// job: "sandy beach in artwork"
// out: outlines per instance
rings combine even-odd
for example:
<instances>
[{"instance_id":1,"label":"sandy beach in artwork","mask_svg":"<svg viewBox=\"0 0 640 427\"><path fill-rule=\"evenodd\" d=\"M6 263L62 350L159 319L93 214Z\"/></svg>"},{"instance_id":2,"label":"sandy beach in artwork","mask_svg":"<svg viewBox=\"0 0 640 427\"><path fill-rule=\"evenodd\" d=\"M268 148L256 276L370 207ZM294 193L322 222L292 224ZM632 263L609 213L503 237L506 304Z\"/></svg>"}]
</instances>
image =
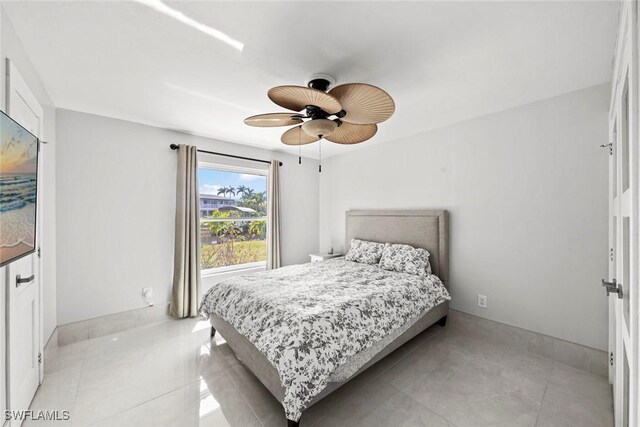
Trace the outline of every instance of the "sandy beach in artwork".
<instances>
[{"instance_id":1,"label":"sandy beach in artwork","mask_svg":"<svg viewBox=\"0 0 640 427\"><path fill-rule=\"evenodd\" d=\"M12 247L4 247L0 248L0 259L12 259L20 255L28 252L34 249L32 245L30 246L24 243L20 243Z\"/></svg>"},{"instance_id":2,"label":"sandy beach in artwork","mask_svg":"<svg viewBox=\"0 0 640 427\"><path fill-rule=\"evenodd\" d=\"M23 253L33 250L34 244L33 226L35 215L35 204L31 203L22 208L5 212L0 212L0 259L11 259Z\"/></svg>"}]
</instances>

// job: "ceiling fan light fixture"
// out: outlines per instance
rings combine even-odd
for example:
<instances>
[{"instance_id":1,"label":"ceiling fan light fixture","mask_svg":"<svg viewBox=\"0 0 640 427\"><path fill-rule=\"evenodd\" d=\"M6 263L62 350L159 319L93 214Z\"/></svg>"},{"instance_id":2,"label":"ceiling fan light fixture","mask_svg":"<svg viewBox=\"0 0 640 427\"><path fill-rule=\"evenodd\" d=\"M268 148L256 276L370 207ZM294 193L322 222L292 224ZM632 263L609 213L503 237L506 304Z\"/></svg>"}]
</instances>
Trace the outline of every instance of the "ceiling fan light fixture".
<instances>
[{"instance_id":1,"label":"ceiling fan light fixture","mask_svg":"<svg viewBox=\"0 0 640 427\"><path fill-rule=\"evenodd\" d=\"M267 95L274 103L295 113L282 112L256 115L244 119L247 125L260 127L295 126L282 133L281 140L284 145L299 146L320 141L317 148L321 151L321 140L325 139L335 144L350 145L361 143L375 136L378 130L377 124L389 119L395 112L395 103L389 94L380 88L366 83L349 83L335 86L336 81L333 77L322 74L315 74L307 82L307 86L285 85L277 86L268 90ZM137 0L141 1L161 1L159 0Z\"/></svg>"},{"instance_id":2,"label":"ceiling fan light fixture","mask_svg":"<svg viewBox=\"0 0 640 427\"><path fill-rule=\"evenodd\" d=\"M327 119L316 119L305 122L302 126L302 128L309 136L321 138L322 137L331 134L339 126L335 121Z\"/></svg>"}]
</instances>

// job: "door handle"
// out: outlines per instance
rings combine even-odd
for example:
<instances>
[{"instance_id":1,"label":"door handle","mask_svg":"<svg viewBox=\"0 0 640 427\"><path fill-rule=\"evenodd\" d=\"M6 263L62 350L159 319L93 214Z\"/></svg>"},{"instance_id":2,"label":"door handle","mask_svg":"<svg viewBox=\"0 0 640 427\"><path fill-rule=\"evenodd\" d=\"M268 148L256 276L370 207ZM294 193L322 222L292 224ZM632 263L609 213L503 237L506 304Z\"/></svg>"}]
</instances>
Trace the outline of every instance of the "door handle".
<instances>
[{"instance_id":1,"label":"door handle","mask_svg":"<svg viewBox=\"0 0 640 427\"><path fill-rule=\"evenodd\" d=\"M31 276L24 278L21 277L21 275L17 275L16 278L16 288L20 287L22 284L29 283L33 281L35 277L35 274L32 274Z\"/></svg>"},{"instance_id":2,"label":"door handle","mask_svg":"<svg viewBox=\"0 0 640 427\"><path fill-rule=\"evenodd\" d=\"M615 278L611 280L613 281L612 282L608 282L604 279L602 279L602 286L606 287L607 295L608 297L613 291L613 293L617 293L619 299L623 299L623 290L621 284L617 283Z\"/></svg>"}]
</instances>

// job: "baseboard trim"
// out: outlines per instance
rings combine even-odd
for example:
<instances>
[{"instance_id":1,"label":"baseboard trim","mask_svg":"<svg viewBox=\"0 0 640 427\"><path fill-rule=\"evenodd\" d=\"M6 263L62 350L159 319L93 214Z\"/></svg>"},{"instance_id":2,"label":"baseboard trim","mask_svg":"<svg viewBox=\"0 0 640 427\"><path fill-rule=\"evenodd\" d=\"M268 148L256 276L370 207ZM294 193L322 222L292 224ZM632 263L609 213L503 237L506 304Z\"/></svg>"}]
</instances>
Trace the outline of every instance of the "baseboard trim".
<instances>
[{"instance_id":1,"label":"baseboard trim","mask_svg":"<svg viewBox=\"0 0 640 427\"><path fill-rule=\"evenodd\" d=\"M50 339L49 345L55 342L58 346L62 346L119 332L144 325L165 321L171 319L169 315L169 304L162 304L104 316L58 326L52 335L56 339Z\"/></svg>"},{"instance_id":2,"label":"baseboard trim","mask_svg":"<svg viewBox=\"0 0 640 427\"><path fill-rule=\"evenodd\" d=\"M455 328L467 334L478 337L484 341L500 344L531 352L556 361L594 374L606 377L608 376L608 360L606 352L546 335L483 318L454 309L450 309L449 320L447 327Z\"/></svg>"}]
</instances>

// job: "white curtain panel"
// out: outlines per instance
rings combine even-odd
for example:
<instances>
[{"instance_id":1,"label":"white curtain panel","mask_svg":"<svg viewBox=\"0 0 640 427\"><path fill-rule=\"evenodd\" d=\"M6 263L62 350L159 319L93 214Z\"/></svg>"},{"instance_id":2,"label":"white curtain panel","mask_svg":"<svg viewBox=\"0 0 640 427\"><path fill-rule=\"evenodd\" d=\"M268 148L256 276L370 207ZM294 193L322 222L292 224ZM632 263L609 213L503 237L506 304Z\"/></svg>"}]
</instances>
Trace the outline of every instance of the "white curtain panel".
<instances>
[{"instance_id":1,"label":"white curtain panel","mask_svg":"<svg viewBox=\"0 0 640 427\"><path fill-rule=\"evenodd\" d=\"M195 317L197 314L200 296L200 229L199 206L198 170L197 148L193 146L180 145L178 151L178 162L176 196L175 235L174 260L174 272L170 315L177 318Z\"/></svg>"},{"instance_id":2,"label":"white curtain panel","mask_svg":"<svg viewBox=\"0 0 640 427\"><path fill-rule=\"evenodd\" d=\"M281 267L280 240L280 208L279 161L273 159L269 168L268 181L268 195L267 207L268 211L267 230L267 269L275 269Z\"/></svg>"}]
</instances>

